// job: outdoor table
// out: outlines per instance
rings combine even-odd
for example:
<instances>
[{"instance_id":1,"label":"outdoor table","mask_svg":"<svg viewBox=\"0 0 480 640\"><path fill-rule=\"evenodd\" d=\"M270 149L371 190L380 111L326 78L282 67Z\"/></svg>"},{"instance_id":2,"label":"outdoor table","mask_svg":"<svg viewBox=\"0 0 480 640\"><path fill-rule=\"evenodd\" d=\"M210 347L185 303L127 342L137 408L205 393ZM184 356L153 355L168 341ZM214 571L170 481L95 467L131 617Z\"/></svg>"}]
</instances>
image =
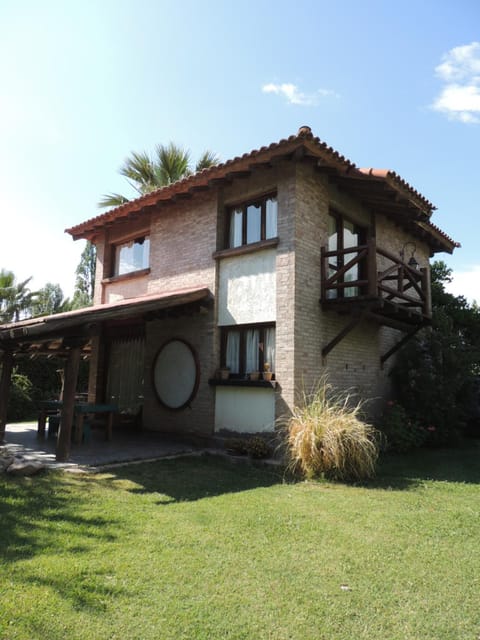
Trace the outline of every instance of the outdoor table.
<instances>
[{"instance_id":1,"label":"outdoor table","mask_svg":"<svg viewBox=\"0 0 480 640\"><path fill-rule=\"evenodd\" d=\"M74 406L74 426L73 437L75 443L82 443L83 427L85 416L91 414L106 414L107 419L106 426L106 440L112 440L113 415L119 411L117 405L107 404L85 403L76 403ZM45 433L46 417L52 415L56 415L61 409L64 404L60 401L52 401L43 401L39 403L39 410L37 430L38 437L44 437Z\"/></svg>"},{"instance_id":2,"label":"outdoor table","mask_svg":"<svg viewBox=\"0 0 480 640\"><path fill-rule=\"evenodd\" d=\"M119 411L117 405L107 404L85 403L75 404L74 443L81 443L82 439L84 419L86 415L93 414L106 414L107 418L106 427L106 440L112 440L113 415Z\"/></svg>"},{"instance_id":3,"label":"outdoor table","mask_svg":"<svg viewBox=\"0 0 480 640\"><path fill-rule=\"evenodd\" d=\"M39 404L39 410L37 428L37 436L43 438L45 437L45 433L46 421L47 416L56 415L60 411L62 406L62 402L57 400L50 400L46 401L41 401Z\"/></svg>"}]
</instances>

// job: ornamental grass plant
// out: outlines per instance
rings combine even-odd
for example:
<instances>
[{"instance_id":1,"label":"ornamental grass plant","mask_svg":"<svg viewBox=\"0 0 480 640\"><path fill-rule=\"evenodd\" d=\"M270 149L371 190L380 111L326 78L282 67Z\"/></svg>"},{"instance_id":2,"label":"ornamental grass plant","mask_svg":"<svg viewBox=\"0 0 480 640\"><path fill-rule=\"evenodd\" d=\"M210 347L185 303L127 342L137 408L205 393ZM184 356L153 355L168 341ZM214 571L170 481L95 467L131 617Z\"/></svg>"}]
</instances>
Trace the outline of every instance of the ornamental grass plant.
<instances>
[{"instance_id":1,"label":"ornamental grass plant","mask_svg":"<svg viewBox=\"0 0 480 640\"><path fill-rule=\"evenodd\" d=\"M301 405L295 407L291 415L284 424L286 431L286 442L290 468L308 478L322 476L341 480L373 478L379 451L378 431L361 419L362 402L353 403L351 395L335 393L326 380L322 380L316 389L310 394L303 392Z\"/></svg>"}]
</instances>

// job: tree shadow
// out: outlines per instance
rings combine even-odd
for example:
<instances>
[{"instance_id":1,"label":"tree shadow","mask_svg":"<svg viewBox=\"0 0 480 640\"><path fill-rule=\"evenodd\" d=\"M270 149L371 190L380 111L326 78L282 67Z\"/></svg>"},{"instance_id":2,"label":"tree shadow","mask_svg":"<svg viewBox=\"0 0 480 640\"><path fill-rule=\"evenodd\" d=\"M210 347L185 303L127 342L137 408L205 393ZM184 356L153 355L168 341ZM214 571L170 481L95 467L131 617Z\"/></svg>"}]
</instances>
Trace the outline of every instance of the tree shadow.
<instances>
[{"instance_id":1,"label":"tree shadow","mask_svg":"<svg viewBox=\"0 0 480 640\"><path fill-rule=\"evenodd\" d=\"M112 477L104 479L103 482L109 483L124 479L134 484L128 490L136 494L154 493L159 495L158 504L166 505L181 502L193 501L225 494L246 491L261 487L269 487L283 482L283 469L255 463L246 459L237 461L214 455L203 455L199 456L190 456L125 466L116 468Z\"/></svg>"},{"instance_id":2,"label":"tree shadow","mask_svg":"<svg viewBox=\"0 0 480 640\"><path fill-rule=\"evenodd\" d=\"M5 563L11 563L32 557L47 549L64 546L69 537L77 542L75 548L69 545L70 550L78 553L87 552L98 539L113 541L117 537L113 531L115 523L102 517L83 517L79 515L79 506L88 499L88 490L83 495L74 489L66 475L51 472L27 478L0 477L0 560Z\"/></svg>"},{"instance_id":3,"label":"tree shadow","mask_svg":"<svg viewBox=\"0 0 480 640\"><path fill-rule=\"evenodd\" d=\"M380 457L377 476L373 479L365 483L365 487L382 489L405 490L413 489L429 481L439 481L468 484L480 484L480 442L472 440L464 443L461 447L448 449L419 449L407 454L385 454Z\"/></svg>"}]
</instances>

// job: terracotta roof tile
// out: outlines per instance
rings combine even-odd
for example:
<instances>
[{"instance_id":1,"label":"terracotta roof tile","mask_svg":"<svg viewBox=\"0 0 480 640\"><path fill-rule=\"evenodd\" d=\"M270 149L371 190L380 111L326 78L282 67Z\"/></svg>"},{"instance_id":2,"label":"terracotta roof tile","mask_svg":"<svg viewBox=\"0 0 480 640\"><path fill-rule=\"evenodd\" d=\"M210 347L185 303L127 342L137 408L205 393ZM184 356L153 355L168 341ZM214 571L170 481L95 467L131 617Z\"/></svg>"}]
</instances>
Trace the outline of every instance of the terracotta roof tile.
<instances>
[{"instance_id":1,"label":"terracotta roof tile","mask_svg":"<svg viewBox=\"0 0 480 640\"><path fill-rule=\"evenodd\" d=\"M337 169L344 172L355 169L355 165L312 134L308 128L303 127L298 134L244 154L186 177L167 186L158 189L99 215L71 228L65 230L75 238L79 238L108 222L121 219L130 213L155 204L167 201L180 194L193 191L199 187L209 187L209 181L226 178L230 171L250 170L252 165L271 160L276 153L287 155L306 145L308 151L312 154Z\"/></svg>"},{"instance_id":2,"label":"terracotta roof tile","mask_svg":"<svg viewBox=\"0 0 480 640\"><path fill-rule=\"evenodd\" d=\"M363 174L384 180L395 185L401 189L407 192L419 199L426 207L432 211L437 208L395 172L387 169L365 168L359 168L358 171Z\"/></svg>"},{"instance_id":3,"label":"terracotta roof tile","mask_svg":"<svg viewBox=\"0 0 480 640\"><path fill-rule=\"evenodd\" d=\"M302 126L296 134L244 154L186 177L167 186L163 187L108 211L66 230L74 239L90 238L106 224L121 220L130 214L146 208L170 201L179 195L191 194L198 190L208 189L218 181L227 179L236 173L240 173L254 169L256 165L269 162L278 157L288 157L301 149L309 156L317 159L323 165L333 170L349 184L372 181L372 186L382 181L388 188L390 194L397 195L418 211L420 216L427 220L435 208L427 199L393 171L386 169L360 168L318 138L314 136L308 126ZM435 235L437 245L442 237L446 244L445 250L452 251L457 244L436 226L425 223L423 227L424 231Z\"/></svg>"}]
</instances>

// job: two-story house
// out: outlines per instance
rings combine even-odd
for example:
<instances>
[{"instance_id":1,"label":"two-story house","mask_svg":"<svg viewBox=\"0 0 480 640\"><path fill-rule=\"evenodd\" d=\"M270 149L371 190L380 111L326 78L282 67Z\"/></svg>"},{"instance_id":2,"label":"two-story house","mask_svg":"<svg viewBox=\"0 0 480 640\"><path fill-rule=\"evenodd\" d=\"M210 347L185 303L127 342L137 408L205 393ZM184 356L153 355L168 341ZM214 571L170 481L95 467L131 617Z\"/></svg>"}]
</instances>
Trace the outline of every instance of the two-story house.
<instances>
[{"instance_id":1,"label":"two-story house","mask_svg":"<svg viewBox=\"0 0 480 640\"><path fill-rule=\"evenodd\" d=\"M302 127L296 135L199 172L66 230L75 239L89 239L98 249L94 305L90 308L0 327L0 345L7 363L20 352L62 353L67 357L66 384L73 403L76 361L82 354L90 356L89 400L115 403L122 410L140 414L145 429L210 437L219 431L258 432L275 430L275 420L292 409L302 389L309 390L325 373L334 387L354 389L363 399L384 398L389 392L388 373L396 350L431 318L429 259L436 252L452 252L456 243L431 222L432 204L392 171L361 169L316 138L308 127ZM0 386L0 424L5 383L6 364ZM71 413L65 410L61 429L70 430ZM264 381L262 374L267 363L273 379Z\"/></svg>"}]
</instances>

